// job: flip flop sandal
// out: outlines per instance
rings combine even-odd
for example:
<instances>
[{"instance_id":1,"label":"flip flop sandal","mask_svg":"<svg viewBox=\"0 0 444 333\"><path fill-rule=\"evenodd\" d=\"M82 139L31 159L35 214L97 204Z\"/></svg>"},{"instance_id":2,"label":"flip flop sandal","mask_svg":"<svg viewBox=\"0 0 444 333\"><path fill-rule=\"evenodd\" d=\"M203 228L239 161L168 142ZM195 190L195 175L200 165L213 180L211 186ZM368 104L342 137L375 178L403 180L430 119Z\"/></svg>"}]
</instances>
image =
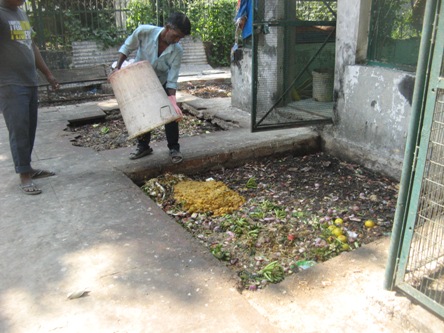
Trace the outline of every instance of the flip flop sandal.
<instances>
[{"instance_id":1,"label":"flip flop sandal","mask_svg":"<svg viewBox=\"0 0 444 333\"><path fill-rule=\"evenodd\" d=\"M31 177L32 179L36 179L50 177L55 175L55 173L51 171L40 169L35 169Z\"/></svg>"},{"instance_id":2,"label":"flip flop sandal","mask_svg":"<svg viewBox=\"0 0 444 333\"><path fill-rule=\"evenodd\" d=\"M183 156L180 151L174 149L170 151L170 155L172 163L176 164L182 162L183 160Z\"/></svg>"},{"instance_id":3,"label":"flip flop sandal","mask_svg":"<svg viewBox=\"0 0 444 333\"><path fill-rule=\"evenodd\" d=\"M153 151L154 150L150 147L146 147L148 148L137 146L135 150L136 151L131 152L129 158L132 160L138 159L142 157L146 156L152 153Z\"/></svg>"},{"instance_id":4,"label":"flip flop sandal","mask_svg":"<svg viewBox=\"0 0 444 333\"><path fill-rule=\"evenodd\" d=\"M24 194L31 195L36 195L42 193L42 192L34 183L30 183L28 184L20 184L19 187Z\"/></svg>"}]
</instances>

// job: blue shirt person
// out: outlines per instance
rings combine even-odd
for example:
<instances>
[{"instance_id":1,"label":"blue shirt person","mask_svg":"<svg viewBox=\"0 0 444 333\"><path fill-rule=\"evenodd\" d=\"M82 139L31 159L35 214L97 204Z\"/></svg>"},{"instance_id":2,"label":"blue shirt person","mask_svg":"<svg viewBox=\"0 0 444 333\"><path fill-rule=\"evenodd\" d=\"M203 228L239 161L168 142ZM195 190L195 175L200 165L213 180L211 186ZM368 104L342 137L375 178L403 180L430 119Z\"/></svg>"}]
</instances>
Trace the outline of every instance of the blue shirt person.
<instances>
[{"instance_id":1,"label":"blue shirt person","mask_svg":"<svg viewBox=\"0 0 444 333\"><path fill-rule=\"evenodd\" d=\"M157 75L176 111L181 114L180 108L177 106L175 97L177 88L177 84L183 51L182 46L178 43L182 38L191 33L191 24L188 18L183 13L177 12L170 15L164 28L150 25L141 25L129 36L119 50L120 54L115 68L119 70L126 59L134 51L136 51L135 61L141 61L145 60L149 61ZM171 122L165 125L165 133L172 163L178 163L182 161L183 157L180 151L179 138L179 128L177 122ZM138 136L136 149L130 155L130 159L137 159L147 155L151 154L153 150L150 146L151 132Z\"/></svg>"},{"instance_id":2,"label":"blue shirt person","mask_svg":"<svg viewBox=\"0 0 444 333\"><path fill-rule=\"evenodd\" d=\"M236 24L242 31L242 39L244 40L244 44L250 40L253 32L253 16L254 0L239 0L238 5L238 10L235 19Z\"/></svg>"}]
</instances>

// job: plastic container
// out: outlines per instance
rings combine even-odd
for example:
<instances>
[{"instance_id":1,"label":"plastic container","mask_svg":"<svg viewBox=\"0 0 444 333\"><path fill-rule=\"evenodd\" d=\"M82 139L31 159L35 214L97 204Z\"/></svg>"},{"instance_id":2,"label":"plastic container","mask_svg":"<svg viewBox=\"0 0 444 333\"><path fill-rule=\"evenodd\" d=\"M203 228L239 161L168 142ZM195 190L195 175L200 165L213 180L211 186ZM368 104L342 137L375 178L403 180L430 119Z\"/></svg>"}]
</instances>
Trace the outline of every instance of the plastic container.
<instances>
[{"instance_id":1,"label":"plastic container","mask_svg":"<svg viewBox=\"0 0 444 333\"><path fill-rule=\"evenodd\" d=\"M333 92L334 74L333 69L323 68L325 69L316 69L312 71L313 79L313 99L320 102L331 102L333 99Z\"/></svg>"},{"instance_id":2,"label":"plastic container","mask_svg":"<svg viewBox=\"0 0 444 333\"><path fill-rule=\"evenodd\" d=\"M141 61L129 65L111 74L109 78L112 87L122 115L130 139L134 138L142 134L149 132L155 128L173 121L177 120L179 116L170 102L165 91L160 82L154 70L148 61Z\"/></svg>"}]
</instances>

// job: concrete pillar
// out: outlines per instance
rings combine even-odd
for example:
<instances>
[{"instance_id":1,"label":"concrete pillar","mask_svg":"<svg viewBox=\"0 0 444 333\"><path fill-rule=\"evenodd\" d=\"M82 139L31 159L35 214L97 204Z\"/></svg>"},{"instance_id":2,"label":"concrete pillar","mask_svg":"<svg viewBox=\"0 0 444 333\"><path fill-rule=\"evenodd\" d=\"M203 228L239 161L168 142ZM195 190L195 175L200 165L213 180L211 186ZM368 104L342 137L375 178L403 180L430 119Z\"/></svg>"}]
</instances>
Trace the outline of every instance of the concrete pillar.
<instances>
[{"instance_id":1,"label":"concrete pillar","mask_svg":"<svg viewBox=\"0 0 444 333\"><path fill-rule=\"evenodd\" d=\"M343 97L342 92L342 83L345 67L348 65L353 65L361 62L365 60L367 55L368 35L370 18L371 4L371 0L338 0L336 35L336 50L335 81L334 87L335 95L335 100L339 103L339 99Z\"/></svg>"},{"instance_id":2,"label":"concrete pillar","mask_svg":"<svg viewBox=\"0 0 444 333\"><path fill-rule=\"evenodd\" d=\"M232 106L248 112L252 111L251 110L252 90L252 48L240 48L236 53L236 61L231 63L231 71L232 91L231 102Z\"/></svg>"},{"instance_id":3,"label":"concrete pillar","mask_svg":"<svg viewBox=\"0 0 444 333\"><path fill-rule=\"evenodd\" d=\"M284 56L284 28L278 27L271 27L268 34L264 34L263 31L254 31L258 49L258 114L265 113L276 102L283 90L284 78L283 62ZM238 53L239 59L231 64L231 73L233 90L232 93L232 106L236 107L251 113L253 76L252 69L252 55L253 50L248 48L244 48ZM258 17L263 17L265 21L270 20L282 20L285 16L285 2L276 0L271 0L267 1L260 1Z\"/></svg>"}]
</instances>

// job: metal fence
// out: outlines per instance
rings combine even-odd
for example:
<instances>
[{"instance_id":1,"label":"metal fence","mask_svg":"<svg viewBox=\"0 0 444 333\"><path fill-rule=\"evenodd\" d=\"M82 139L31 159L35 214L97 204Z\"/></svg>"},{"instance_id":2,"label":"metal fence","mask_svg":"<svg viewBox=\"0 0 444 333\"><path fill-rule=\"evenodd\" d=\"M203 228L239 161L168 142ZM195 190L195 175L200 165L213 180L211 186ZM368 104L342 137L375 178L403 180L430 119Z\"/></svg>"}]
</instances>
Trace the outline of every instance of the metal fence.
<instances>
[{"instance_id":1,"label":"metal fence","mask_svg":"<svg viewBox=\"0 0 444 333\"><path fill-rule=\"evenodd\" d=\"M72 41L81 41L89 39L99 40L106 45L115 43L126 36L128 28L135 28L139 24L150 24L163 25L166 18L172 11L185 11L188 1L182 0L92 0L31 0L25 3L25 9L36 33L36 40L41 50L70 50ZM130 15L131 21L127 22Z\"/></svg>"}]
</instances>

